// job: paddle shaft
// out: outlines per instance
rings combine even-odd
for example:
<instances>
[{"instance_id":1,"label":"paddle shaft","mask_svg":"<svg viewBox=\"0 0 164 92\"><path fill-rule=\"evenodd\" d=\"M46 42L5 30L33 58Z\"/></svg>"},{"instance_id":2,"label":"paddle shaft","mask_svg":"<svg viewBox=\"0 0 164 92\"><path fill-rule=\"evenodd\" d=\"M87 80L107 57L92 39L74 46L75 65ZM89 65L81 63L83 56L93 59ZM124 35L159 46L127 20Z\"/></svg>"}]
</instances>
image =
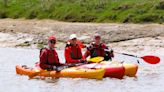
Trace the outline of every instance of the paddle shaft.
<instances>
[{"instance_id":1,"label":"paddle shaft","mask_svg":"<svg viewBox=\"0 0 164 92\"><path fill-rule=\"evenodd\" d=\"M64 69L71 67L78 66L85 64L86 63L73 63L75 64L70 64L62 66L57 67L56 70L58 72L59 72Z\"/></svg>"},{"instance_id":2,"label":"paddle shaft","mask_svg":"<svg viewBox=\"0 0 164 92\"><path fill-rule=\"evenodd\" d=\"M67 68L81 65L85 64L86 63L76 63L72 64L69 64L61 66L58 66L55 70L58 72L62 71L62 70ZM31 79L35 77L36 76L37 76L42 73L47 72L46 70L41 70L41 71L33 73L34 74L28 75L29 79Z\"/></svg>"},{"instance_id":3,"label":"paddle shaft","mask_svg":"<svg viewBox=\"0 0 164 92\"><path fill-rule=\"evenodd\" d=\"M116 53L128 56L136 57L137 58L142 58L134 55L124 53L114 52Z\"/></svg>"},{"instance_id":4,"label":"paddle shaft","mask_svg":"<svg viewBox=\"0 0 164 92\"><path fill-rule=\"evenodd\" d=\"M56 69L56 72L60 72L62 70L70 67L79 66L87 63L88 62L84 63L77 63L69 64L61 66L56 67L55 71ZM96 56L95 58L92 58L88 61L96 62L94 61L98 62L97 61L99 62L103 60L105 58L99 57L97 58ZM31 79L36 76L46 71L44 70L42 71L36 72L33 74L29 75L29 79Z\"/></svg>"}]
</instances>

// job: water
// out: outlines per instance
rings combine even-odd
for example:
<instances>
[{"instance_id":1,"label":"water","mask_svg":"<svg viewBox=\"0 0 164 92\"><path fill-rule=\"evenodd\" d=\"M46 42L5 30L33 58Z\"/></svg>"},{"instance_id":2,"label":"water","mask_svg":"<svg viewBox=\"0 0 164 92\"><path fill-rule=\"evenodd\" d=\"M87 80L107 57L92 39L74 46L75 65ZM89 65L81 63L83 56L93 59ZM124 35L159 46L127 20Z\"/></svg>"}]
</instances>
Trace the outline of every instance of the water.
<instances>
[{"instance_id":1,"label":"water","mask_svg":"<svg viewBox=\"0 0 164 92\"><path fill-rule=\"evenodd\" d=\"M35 79L31 80L28 80L28 77L24 76L16 75L15 70L15 65L20 64L18 65L22 65L24 64L29 66L33 66L36 61L38 61L39 50L33 49L34 50L29 49L25 49L5 48L0 48L0 92L164 92L164 82L163 84L164 78L164 61L164 55L160 56L162 60L160 64L156 65L152 65L148 64L143 61L140 61L139 68L139 70L137 74L137 78L124 77L122 80L113 78L105 78L102 80L87 79L77 78L71 79L73 78L65 78L53 79L39 80ZM136 63L136 59L134 58L127 57L120 55L116 55L116 58L125 61L130 61L134 63ZM60 58L61 61L64 61L63 55L63 51L58 51Z\"/></svg>"}]
</instances>

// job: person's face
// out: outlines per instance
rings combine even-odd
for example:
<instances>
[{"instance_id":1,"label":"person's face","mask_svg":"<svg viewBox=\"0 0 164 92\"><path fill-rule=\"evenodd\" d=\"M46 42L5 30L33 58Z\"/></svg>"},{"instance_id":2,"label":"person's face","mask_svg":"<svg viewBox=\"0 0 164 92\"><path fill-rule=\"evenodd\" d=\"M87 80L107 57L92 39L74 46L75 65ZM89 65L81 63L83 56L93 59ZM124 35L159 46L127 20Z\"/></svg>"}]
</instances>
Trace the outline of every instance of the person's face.
<instances>
[{"instance_id":1,"label":"person's face","mask_svg":"<svg viewBox=\"0 0 164 92\"><path fill-rule=\"evenodd\" d=\"M101 40L101 37L98 36L94 38L94 40L96 44L100 44Z\"/></svg>"},{"instance_id":2,"label":"person's face","mask_svg":"<svg viewBox=\"0 0 164 92\"><path fill-rule=\"evenodd\" d=\"M70 40L71 44L76 45L77 41L77 39L75 38Z\"/></svg>"},{"instance_id":3,"label":"person's face","mask_svg":"<svg viewBox=\"0 0 164 92\"><path fill-rule=\"evenodd\" d=\"M56 41L55 40L51 40L49 41L48 42L49 48L54 48L56 43Z\"/></svg>"}]
</instances>

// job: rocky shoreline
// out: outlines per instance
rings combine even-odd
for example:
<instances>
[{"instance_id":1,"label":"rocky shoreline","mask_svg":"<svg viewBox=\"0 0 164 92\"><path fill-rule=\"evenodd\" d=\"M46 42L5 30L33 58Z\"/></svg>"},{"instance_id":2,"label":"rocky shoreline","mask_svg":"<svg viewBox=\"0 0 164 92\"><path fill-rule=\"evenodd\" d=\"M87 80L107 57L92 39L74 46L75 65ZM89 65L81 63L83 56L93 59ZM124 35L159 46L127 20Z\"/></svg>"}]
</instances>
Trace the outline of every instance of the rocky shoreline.
<instances>
[{"instance_id":1,"label":"rocky shoreline","mask_svg":"<svg viewBox=\"0 0 164 92\"><path fill-rule=\"evenodd\" d=\"M104 42L111 46L111 44L114 49L121 51L128 51L136 53L138 51L146 50L150 49L149 51L153 50L162 49L164 48L164 25L162 24L116 24L102 23L104 24L98 23L75 23L61 22L50 20L38 20L10 19L1 19L0 22L0 47L15 47L36 48L40 48L46 45L46 40L48 36L54 35L57 37L58 41L57 48L59 49L63 49L65 45L64 45L68 38L70 34L75 33L78 35L79 39L83 41L84 43L88 43L93 40L92 39L93 34L97 32L101 34Z\"/></svg>"}]
</instances>

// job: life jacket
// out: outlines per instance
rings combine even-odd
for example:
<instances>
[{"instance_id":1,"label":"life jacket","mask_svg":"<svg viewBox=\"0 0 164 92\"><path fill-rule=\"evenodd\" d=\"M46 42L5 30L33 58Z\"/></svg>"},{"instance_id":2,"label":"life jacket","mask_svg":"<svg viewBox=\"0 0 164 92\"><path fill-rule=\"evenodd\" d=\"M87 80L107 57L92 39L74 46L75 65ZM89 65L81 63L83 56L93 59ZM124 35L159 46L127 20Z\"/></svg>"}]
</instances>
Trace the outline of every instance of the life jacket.
<instances>
[{"instance_id":1,"label":"life jacket","mask_svg":"<svg viewBox=\"0 0 164 92\"><path fill-rule=\"evenodd\" d=\"M47 54L46 52L46 58L47 64L50 64L48 58L49 60L50 55L48 54L50 53L48 48L41 48L40 50L40 54L39 57L44 49L45 51L46 49ZM54 65L60 65L59 61L54 61Z\"/></svg>"},{"instance_id":2,"label":"life jacket","mask_svg":"<svg viewBox=\"0 0 164 92\"><path fill-rule=\"evenodd\" d=\"M77 43L76 46L77 52L73 52L73 50L71 50L73 46L73 44L72 46L69 42L67 43L65 48L69 48L70 50L70 54L72 59L81 59L83 57L79 54L82 52L78 49L80 49L80 47Z\"/></svg>"},{"instance_id":3,"label":"life jacket","mask_svg":"<svg viewBox=\"0 0 164 92\"><path fill-rule=\"evenodd\" d=\"M92 42L89 47L86 48L90 51L90 54L91 58L95 57L100 56L104 57L104 48L102 46L103 44L102 43L99 45L98 46L94 44L96 43Z\"/></svg>"},{"instance_id":4,"label":"life jacket","mask_svg":"<svg viewBox=\"0 0 164 92\"><path fill-rule=\"evenodd\" d=\"M91 58L99 56L101 56L105 58L103 59L107 61L111 59L110 54L109 52L105 51L105 49L109 49L102 43L101 42L99 46L96 46L94 42L93 41L87 49L91 52L90 53Z\"/></svg>"}]
</instances>

